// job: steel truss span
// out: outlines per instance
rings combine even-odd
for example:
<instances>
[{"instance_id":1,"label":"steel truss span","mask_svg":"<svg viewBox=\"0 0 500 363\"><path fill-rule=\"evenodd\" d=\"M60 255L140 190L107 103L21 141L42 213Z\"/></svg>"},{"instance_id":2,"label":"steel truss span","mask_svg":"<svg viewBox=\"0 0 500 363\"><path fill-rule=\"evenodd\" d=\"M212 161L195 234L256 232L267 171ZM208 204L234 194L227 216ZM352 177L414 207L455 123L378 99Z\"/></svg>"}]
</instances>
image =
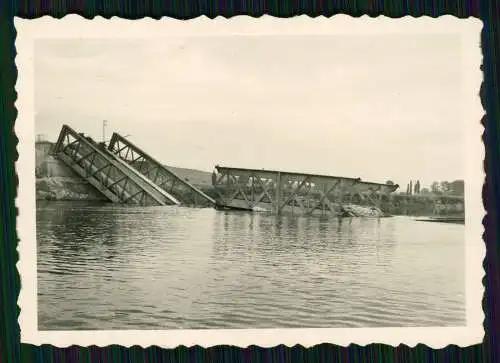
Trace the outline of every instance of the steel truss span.
<instances>
[{"instance_id":1,"label":"steel truss span","mask_svg":"<svg viewBox=\"0 0 500 363\"><path fill-rule=\"evenodd\" d=\"M80 176L86 180L109 200L115 203L132 204L145 206L160 205L174 205L179 203L176 199L153 184L106 150L105 146L98 144L90 138L78 133L67 125L63 126L54 150L57 157L61 160Z\"/></svg>"},{"instance_id":2,"label":"steel truss span","mask_svg":"<svg viewBox=\"0 0 500 363\"><path fill-rule=\"evenodd\" d=\"M172 195L184 205L203 207L213 207L216 201L188 182L180 177L128 140L117 133L113 133L108 148L110 151L151 181L160 188Z\"/></svg>"},{"instance_id":3,"label":"steel truss span","mask_svg":"<svg viewBox=\"0 0 500 363\"><path fill-rule=\"evenodd\" d=\"M338 216L342 214L344 206L350 204L380 207L388 200L388 196L397 189L397 185L382 184L363 181L359 178L350 178L269 170L259 170L216 166L212 181L218 195L217 207L223 209L236 209L273 212L275 214L289 213L301 215L332 216Z\"/></svg>"}]
</instances>

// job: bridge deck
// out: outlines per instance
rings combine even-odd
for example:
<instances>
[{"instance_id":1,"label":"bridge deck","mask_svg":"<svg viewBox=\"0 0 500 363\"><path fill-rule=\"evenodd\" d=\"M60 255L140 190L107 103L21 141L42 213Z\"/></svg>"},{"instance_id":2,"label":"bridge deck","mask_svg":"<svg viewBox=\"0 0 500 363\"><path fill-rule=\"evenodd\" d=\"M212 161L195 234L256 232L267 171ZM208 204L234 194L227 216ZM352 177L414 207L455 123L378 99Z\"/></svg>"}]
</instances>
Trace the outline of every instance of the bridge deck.
<instances>
[{"instance_id":1,"label":"bridge deck","mask_svg":"<svg viewBox=\"0 0 500 363\"><path fill-rule=\"evenodd\" d=\"M56 156L92 185L112 202L145 205L174 205L179 203L175 198L159 188L106 150L106 148L97 144L91 139L77 132L67 125L63 125L55 149Z\"/></svg>"},{"instance_id":2,"label":"bridge deck","mask_svg":"<svg viewBox=\"0 0 500 363\"><path fill-rule=\"evenodd\" d=\"M296 214L311 215L337 215L342 214L344 205L352 204L381 207L387 200L388 195L397 189L397 185L382 184L363 181L359 178L352 178L272 170L236 168L216 166L212 182L218 194L217 206L221 208L228 208L252 210L264 210L279 214L286 211Z\"/></svg>"},{"instance_id":3,"label":"bridge deck","mask_svg":"<svg viewBox=\"0 0 500 363\"><path fill-rule=\"evenodd\" d=\"M156 185L163 190L173 195L179 200L181 204L206 207L210 207L215 205L215 200L188 182L177 175L130 141L115 132L110 141L108 148L114 154Z\"/></svg>"}]
</instances>

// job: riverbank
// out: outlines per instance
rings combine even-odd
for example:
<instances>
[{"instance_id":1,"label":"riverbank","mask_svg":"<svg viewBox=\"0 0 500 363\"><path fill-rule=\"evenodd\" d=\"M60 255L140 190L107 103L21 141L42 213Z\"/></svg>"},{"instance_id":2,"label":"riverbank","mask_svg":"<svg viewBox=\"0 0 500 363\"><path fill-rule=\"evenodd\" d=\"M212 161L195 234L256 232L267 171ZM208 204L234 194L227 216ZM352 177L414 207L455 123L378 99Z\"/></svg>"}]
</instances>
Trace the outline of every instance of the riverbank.
<instances>
[{"instance_id":1,"label":"riverbank","mask_svg":"<svg viewBox=\"0 0 500 363\"><path fill-rule=\"evenodd\" d=\"M456 196L419 195L393 194L390 197L388 202L383 204L382 209L385 213L393 215L424 216L444 215L449 216L464 216L464 202L463 197Z\"/></svg>"},{"instance_id":2,"label":"riverbank","mask_svg":"<svg viewBox=\"0 0 500 363\"><path fill-rule=\"evenodd\" d=\"M106 201L106 199L87 182L77 175L62 162L52 155L51 155L53 144L49 142L38 142L36 145L36 167L35 171L36 181L36 200L42 200L65 201Z\"/></svg>"}]
</instances>

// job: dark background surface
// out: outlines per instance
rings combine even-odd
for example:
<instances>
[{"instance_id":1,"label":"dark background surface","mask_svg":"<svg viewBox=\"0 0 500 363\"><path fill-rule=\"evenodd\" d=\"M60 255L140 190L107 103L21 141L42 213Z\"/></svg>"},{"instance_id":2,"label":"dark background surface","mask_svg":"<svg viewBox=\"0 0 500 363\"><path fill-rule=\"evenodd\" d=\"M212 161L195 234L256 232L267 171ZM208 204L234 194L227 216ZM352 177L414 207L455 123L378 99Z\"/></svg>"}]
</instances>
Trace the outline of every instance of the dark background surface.
<instances>
[{"instance_id":1,"label":"dark background surface","mask_svg":"<svg viewBox=\"0 0 500 363\"><path fill-rule=\"evenodd\" d=\"M266 1L262 0L236 1L150 1L146 3L127 0L89 1L78 0L66 1L4 1L0 2L0 166L0 277L0 362L224 362L489 362L500 362L500 348L498 344L498 327L500 283L498 230L499 224L498 206L500 189L499 170L499 149L498 145L500 104L498 89L500 75L499 66L500 42L498 22L500 16L498 0L472 1L431 0L427 1L369 1L365 0L311 1ZM486 158L484 164L487 175L482 193L487 216L484 221L487 255L484 263L486 277L483 282L487 291L483 300L486 336L482 344L463 348L451 346L436 351L420 344L415 347L401 346L397 347L375 344L364 347L353 345L346 348L329 344L324 344L306 349L300 346L264 348L253 346L243 348L220 346L206 349L199 347L180 347L170 350L153 347L148 348L111 346L105 347L76 347L60 348L20 344L17 300L20 289L19 275L15 265L18 259L15 204L17 180L14 167L17 141L13 130L17 112L14 106L17 74L14 62L15 54L15 30L12 17L35 18L45 15L58 17L76 13L89 18L99 15L106 17L117 16L135 19L149 16L158 19L163 16L187 19L203 15L210 17L244 15L260 16L264 14L282 17L306 14L312 16L330 16L340 13L356 16L367 15L373 16L384 15L393 17L453 15L462 18L471 16L482 19L484 24L482 39L484 79L480 95L487 115L481 120L486 129L483 137L486 145Z\"/></svg>"}]
</instances>

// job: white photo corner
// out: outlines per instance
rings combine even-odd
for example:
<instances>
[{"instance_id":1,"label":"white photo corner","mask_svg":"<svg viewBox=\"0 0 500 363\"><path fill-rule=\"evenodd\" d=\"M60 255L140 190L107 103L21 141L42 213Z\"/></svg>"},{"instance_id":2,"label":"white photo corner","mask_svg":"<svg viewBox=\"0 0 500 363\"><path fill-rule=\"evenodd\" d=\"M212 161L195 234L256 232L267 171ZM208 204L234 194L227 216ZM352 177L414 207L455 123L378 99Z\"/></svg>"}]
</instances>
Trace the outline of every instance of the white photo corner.
<instances>
[{"instance_id":1,"label":"white photo corner","mask_svg":"<svg viewBox=\"0 0 500 363\"><path fill-rule=\"evenodd\" d=\"M166 347L227 344L241 347L331 343L341 345L378 343L414 346L421 343L437 349L453 343L461 347L482 342L484 333L482 307L485 246L482 239L484 210L480 192L484 181L480 89L481 77L480 20L450 17L400 19L338 16L312 19L304 16L291 19L237 17L229 19L160 20L86 19L72 15L59 20L47 17L31 20L16 19L17 111L15 133L19 139L16 171L19 178L17 231L19 236L20 310L21 342L61 347L116 344Z\"/></svg>"}]
</instances>

